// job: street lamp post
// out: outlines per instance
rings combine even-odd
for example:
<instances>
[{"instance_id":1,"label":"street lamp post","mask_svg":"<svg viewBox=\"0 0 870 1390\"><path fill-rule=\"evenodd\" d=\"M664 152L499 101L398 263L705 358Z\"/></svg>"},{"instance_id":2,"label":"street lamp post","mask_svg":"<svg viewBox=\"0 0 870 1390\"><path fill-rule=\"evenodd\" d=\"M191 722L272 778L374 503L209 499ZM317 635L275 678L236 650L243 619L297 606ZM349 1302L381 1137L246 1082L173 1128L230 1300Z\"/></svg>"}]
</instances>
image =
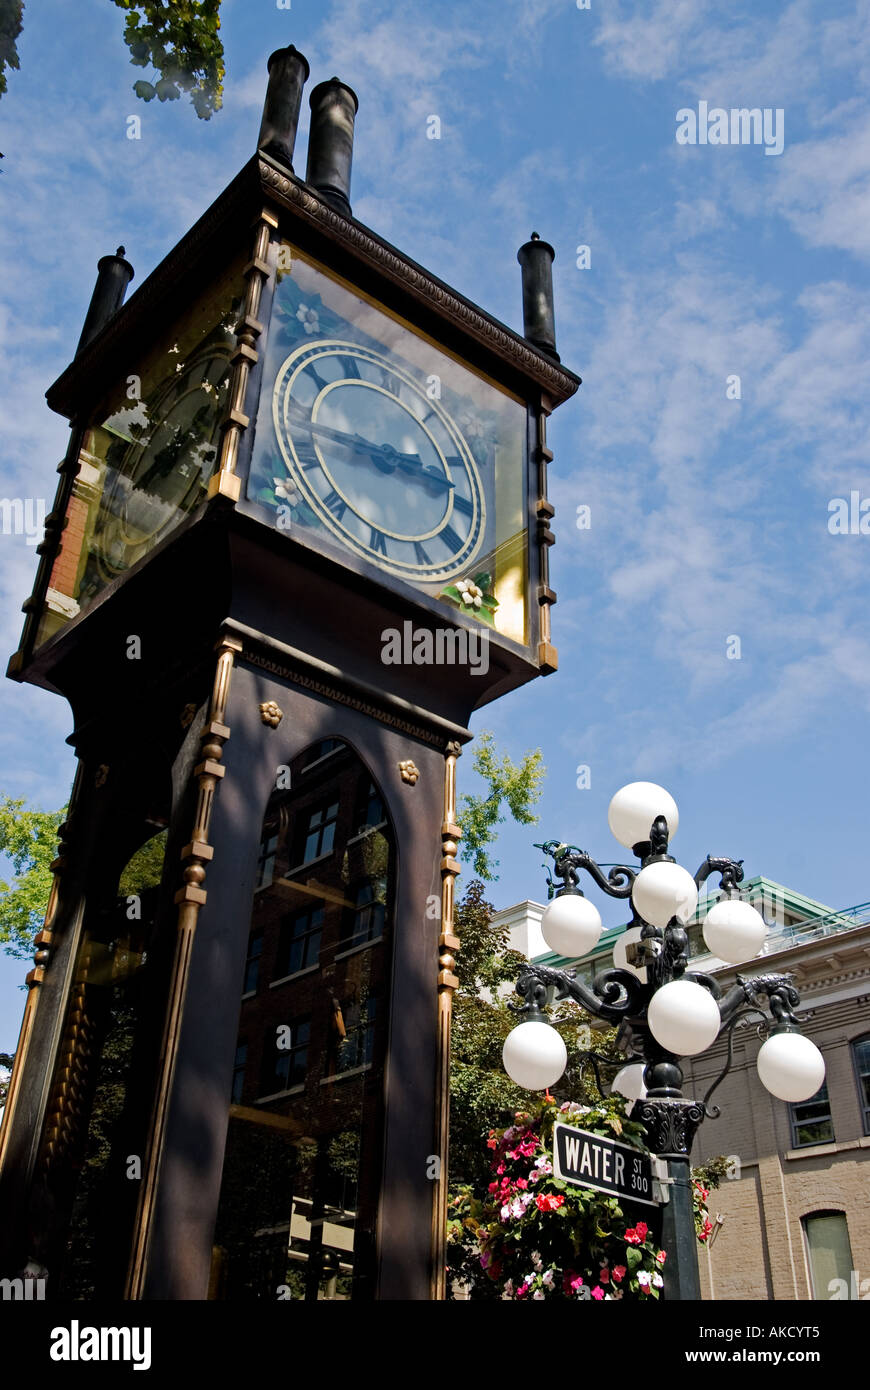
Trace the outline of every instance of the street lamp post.
<instances>
[{"instance_id":1,"label":"street lamp post","mask_svg":"<svg viewBox=\"0 0 870 1390\"><path fill-rule=\"evenodd\" d=\"M579 871L586 871L607 896L631 899L632 920L622 940L621 965L598 974L588 986L572 972L527 964L517 982L520 1021L504 1043L504 1065L510 1077L521 1086L536 1091L557 1084L568 1060L563 1038L548 1024L544 1010L551 997L573 1000L591 1014L618 1027L617 1045L626 1060L612 1087L636 1102L633 1115L645 1125L649 1150L666 1161L668 1194L663 1213L662 1245L669 1255L663 1273L666 1299L700 1299L690 1169L691 1145L700 1122L721 1112L709 1099L732 1065L734 1027L740 1020L757 1014L767 1036L756 1061L761 1081L774 1096L794 1103L814 1095L824 1080L824 1060L815 1045L800 1033L794 1010L801 1000L789 974L737 975L737 981L725 994L711 975L689 969L687 923L697 907L699 886L718 873L723 895L706 916L702 929L708 949L725 962L738 963L759 954L767 926L756 909L739 897L743 862L708 856L693 877L667 853L679 819L675 802L665 790L651 783L633 783L615 794L607 814L612 833L640 860L639 868L616 864L606 873L584 850L552 839L538 846L553 859L555 879L548 869L549 903L541 922L544 939L557 954L576 957L590 952L601 934L601 917L579 888ZM729 1041L726 1064L701 1100L684 1096L681 1058L705 1052L723 1032Z\"/></svg>"}]
</instances>

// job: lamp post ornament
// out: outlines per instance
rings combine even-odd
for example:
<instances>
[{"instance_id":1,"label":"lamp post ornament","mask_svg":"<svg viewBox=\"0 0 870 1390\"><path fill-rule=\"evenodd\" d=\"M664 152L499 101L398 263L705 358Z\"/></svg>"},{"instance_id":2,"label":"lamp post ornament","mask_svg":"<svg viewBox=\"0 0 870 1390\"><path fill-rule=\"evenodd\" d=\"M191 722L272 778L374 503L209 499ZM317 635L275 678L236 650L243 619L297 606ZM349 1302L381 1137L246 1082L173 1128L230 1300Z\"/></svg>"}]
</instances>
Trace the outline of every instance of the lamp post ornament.
<instances>
[{"instance_id":1,"label":"lamp post ornament","mask_svg":"<svg viewBox=\"0 0 870 1390\"><path fill-rule=\"evenodd\" d=\"M565 1042L543 1013L552 991L618 1028L617 1045L626 1060L611 1087L635 1102L633 1116L645 1126L649 1151L666 1161L668 1192L662 1215L662 1244L667 1252L664 1293L670 1299L700 1299L689 1155L697 1128L706 1117L717 1118L720 1112L709 1100L731 1067L735 1024L754 1013L766 1038L756 1059L760 1079L770 1093L787 1102L805 1101L819 1090L826 1072L820 1050L800 1032L794 1011L801 999L788 974L737 975L735 984L724 993L712 975L689 969L687 924L697 908L699 887L718 873L722 894L703 920L703 936L709 950L722 961L735 964L752 959L761 949L768 928L757 910L739 896L743 861L707 856L693 877L667 851L680 819L674 799L655 783L639 782L624 786L609 803L608 822L616 839L635 854L640 866L614 865L607 874L583 849L553 839L538 845L553 861L553 874L547 869L549 902L540 924L546 944L559 955L576 959L594 949L602 930L601 916L579 887L579 871L586 871L607 896L631 900L632 920L613 954L619 964L596 975L589 986L569 971L528 963L515 984L524 1004L511 1006L521 1017L502 1049L505 1069L518 1086L540 1091L556 1084L568 1063ZM681 1058L702 1054L724 1033L729 1044L725 1066L701 1100L683 1095Z\"/></svg>"}]
</instances>

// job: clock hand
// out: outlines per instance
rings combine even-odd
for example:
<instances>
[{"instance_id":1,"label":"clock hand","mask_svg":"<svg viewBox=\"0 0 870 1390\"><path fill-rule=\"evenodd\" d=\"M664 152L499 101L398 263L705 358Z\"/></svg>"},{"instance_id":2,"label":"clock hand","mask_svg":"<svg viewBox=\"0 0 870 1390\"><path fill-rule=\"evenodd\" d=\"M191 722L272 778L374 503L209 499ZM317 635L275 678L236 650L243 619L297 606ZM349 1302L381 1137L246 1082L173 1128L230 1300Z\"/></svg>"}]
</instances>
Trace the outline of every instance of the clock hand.
<instances>
[{"instance_id":1,"label":"clock hand","mask_svg":"<svg viewBox=\"0 0 870 1390\"><path fill-rule=\"evenodd\" d=\"M389 444L378 446L357 433L352 435L306 418L298 420L310 433L316 433L340 443L369 458L377 465L378 455L410 475L436 485L443 491L452 489L456 486L451 480L423 465L419 456L402 453Z\"/></svg>"}]
</instances>

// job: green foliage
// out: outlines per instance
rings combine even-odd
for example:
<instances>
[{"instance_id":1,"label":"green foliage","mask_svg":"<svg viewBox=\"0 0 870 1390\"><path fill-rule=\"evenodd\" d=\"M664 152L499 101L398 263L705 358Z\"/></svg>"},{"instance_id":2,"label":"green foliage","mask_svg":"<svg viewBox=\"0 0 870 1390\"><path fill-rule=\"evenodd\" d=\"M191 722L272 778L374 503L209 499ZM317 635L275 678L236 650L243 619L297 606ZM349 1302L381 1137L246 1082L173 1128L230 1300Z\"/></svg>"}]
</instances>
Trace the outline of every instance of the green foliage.
<instances>
[{"instance_id":1,"label":"green foliage","mask_svg":"<svg viewBox=\"0 0 870 1390\"><path fill-rule=\"evenodd\" d=\"M42 925L52 883L51 864L57 853L58 830L66 815L66 808L53 812L24 809L25 801L2 795L0 799L0 851L10 858L15 874L12 884L0 880L0 942L7 954L24 960L32 954L32 938Z\"/></svg>"},{"instance_id":2,"label":"green foliage","mask_svg":"<svg viewBox=\"0 0 870 1390\"><path fill-rule=\"evenodd\" d=\"M221 107L225 67L223 46L219 35L221 0L111 0L126 16L124 36L134 66L154 68L154 81L140 79L132 86L136 96L144 100L174 101L187 91L198 117L207 120ZM16 41L22 30L24 0L0 0L0 97L7 90L5 68L19 69Z\"/></svg>"},{"instance_id":3,"label":"green foliage","mask_svg":"<svg viewBox=\"0 0 870 1390\"><path fill-rule=\"evenodd\" d=\"M22 0L0 0L0 96L7 91L6 68L19 70L19 63L16 41L22 30L24 5Z\"/></svg>"},{"instance_id":4,"label":"green foliage","mask_svg":"<svg viewBox=\"0 0 870 1390\"><path fill-rule=\"evenodd\" d=\"M540 798L543 780L546 774L540 749L525 754L517 766L506 752L499 757L495 748L493 734L484 730L479 737L472 768L488 783L489 792L485 796L466 795L462 797L458 817L463 836L459 855L463 861L472 863L475 876L487 882L495 881L498 861L491 858L490 849L496 838L496 827L506 819L499 813L504 801L511 816L518 824L527 825L537 823L538 817L530 810Z\"/></svg>"},{"instance_id":5,"label":"green foliage","mask_svg":"<svg viewBox=\"0 0 870 1390\"><path fill-rule=\"evenodd\" d=\"M150 839L136 851L126 865L119 882L118 895L123 897L140 894L159 885L161 881L168 832L163 831Z\"/></svg>"},{"instance_id":6,"label":"green foliage","mask_svg":"<svg viewBox=\"0 0 870 1390\"><path fill-rule=\"evenodd\" d=\"M484 898L485 884L474 879L456 907L454 923L461 945L457 967L460 984L454 996L451 1042L450 1117L450 1182L471 1184L480 1192L489 1179L484 1139L493 1126L506 1125L516 1110L529 1104L529 1093L516 1086L505 1072L502 1059L503 1042L518 1020L508 1003L519 1003L513 988L526 958L509 948L509 928L491 925L496 908ZM563 1099L598 1097L592 1079L584 1070L580 1049L591 1047L590 1029L583 1013L570 1003L554 1010L550 1019L564 1037L570 1057L566 1072L554 1090ZM616 1033L611 1030L595 1035L595 1050L606 1054Z\"/></svg>"},{"instance_id":7,"label":"green foliage","mask_svg":"<svg viewBox=\"0 0 870 1390\"><path fill-rule=\"evenodd\" d=\"M162 102L178 100L187 91L198 117L208 120L221 106L225 70L223 46L219 36L221 0L139 0L113 0L114 4L126 12L124 39L130 51L132 64L139 67L153 67L156 81L138 80L132 89L139 98L149 102L156 97Z\"/></svg>"},{"instance_id":8,"label":"green foliage","mask_svg":"<svg viewBox=\"0 0 870 1390\"><path fill-rule=\"evenodd\" d=\"M208 121L221 106L224 89L224 45L220 42L221 0L172 0L172 4L164 4L162 0L112 0L126 15L123 40L131 53L131 63L139 68L155 68L158 81L148 82L143 77L133 84L133 92L144 101L177 101L183 92L188 92L199 120Z\"/></svg>"}]
</instances>

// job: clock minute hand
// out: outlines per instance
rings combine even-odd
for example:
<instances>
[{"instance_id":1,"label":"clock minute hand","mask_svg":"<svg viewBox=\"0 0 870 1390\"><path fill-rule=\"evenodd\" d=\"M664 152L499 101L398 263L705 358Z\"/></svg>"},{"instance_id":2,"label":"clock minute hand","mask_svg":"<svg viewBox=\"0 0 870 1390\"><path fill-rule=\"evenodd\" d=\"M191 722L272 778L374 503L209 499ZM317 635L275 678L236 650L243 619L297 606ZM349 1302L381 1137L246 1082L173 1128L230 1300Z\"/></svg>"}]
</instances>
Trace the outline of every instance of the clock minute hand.
<instances>
[{"instance_id":1,"label":"clock minute hand","mask_svg":"<svg viewBox=\"0 0 870 1390\"><path fill-rule=\"evenodd\" d=\"M309 432L316 433L342 444L374 460L378 456L389 461L411 475L436 485L442 490L450 490L456 487L454 483L442 475L430 471L423 466L419 456L402 453L390 445L375 445L357 433L350 434L309 419L301 421Z\"/></svg>"}]
</instances>

